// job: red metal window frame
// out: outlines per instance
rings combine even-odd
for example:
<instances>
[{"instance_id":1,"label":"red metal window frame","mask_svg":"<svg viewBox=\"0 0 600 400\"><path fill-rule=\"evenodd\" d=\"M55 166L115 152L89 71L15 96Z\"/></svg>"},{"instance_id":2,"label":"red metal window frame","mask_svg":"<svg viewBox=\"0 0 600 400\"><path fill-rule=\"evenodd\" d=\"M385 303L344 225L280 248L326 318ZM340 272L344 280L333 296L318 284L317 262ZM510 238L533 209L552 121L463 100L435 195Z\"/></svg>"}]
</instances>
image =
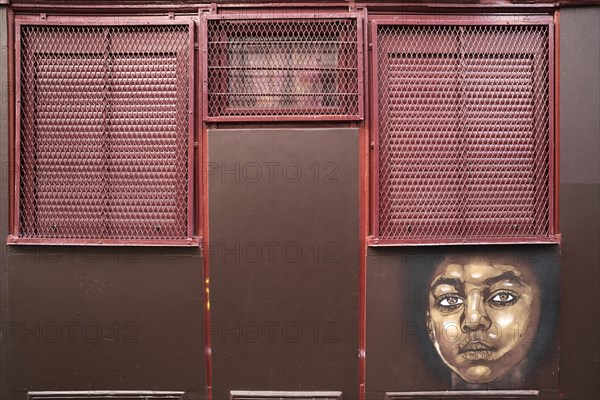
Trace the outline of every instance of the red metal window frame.
<instances>
[{"instance_id":1,"label":"red metal window frame","mask_svg":"<svg viewBox=\"0 0 600 400\"><path fill-rule=\"evenodd\" d=\"M13 224L11 228L11 233L7 239L7 245L93 245L142 246L200 246L200 240L198 233L199 227L194 198L195 190L195 120L195 30L196 23L193 18L181 16L137 16L129 18L118 18L106 16L90 16L86 17L65 15L55 16L48 20L39 16L16 15L14 19L15 45L15 104L15 126L14 156L15 164L14 173ZM101 238L28 238L20 237L20 194L21 186L20 181L21 159L19 150L21 146L21 38L21 28L27 26L70 27L86 27L179 26L187 26L189 40L188 91L188 104L187 173L187 207L186 211L187 227L187 237L182 239L123 239Z\"/></svg>"},{"instance_id":2,"label":"red metal window frame","mask_svg":"<svg viewBox=\"0 0 600 400\"><path fill-rule=\"evenodd\" d=\"M277 12L266 15L259 13L252 14L246 13L242 15L236 14L211 14L200 11L201 29L202 55L203 82L202 86L203 108L203 114L205 122L255 122L278 121L355 121L364 119L364 87L363 38L363 17L361 13L330 12L332 13L297 12L291 13ZM232 115L211 116L209 109L209 84L208 39L209 35L208 28L209 21L222 20L230 20L248 24L277 22L283 24L295 21L309 21L313 20L330 21L344 20L355 19L357 24L357 36L356 40L357 46L357 114L308 114L310 113L294 115L282 113L262 113L255 115Z\"/></svg>"},{"instance_id":3,"label":"red metal window frame","mask_svg":"<svg viewBox=\"0 0 600 400\"><path fill-rule=\"evenodd\" d=\"M548 14L514 15L406 15L370 17L370 36L372 41L371 66L373 73L373 78L370 83L370 88L373 100L370 105L372 134L371 181L371 217L372 235L368 241L369 246L436 245L474 244L555 243L560 242L560 234L556 231L555 218L555 174L557 154L555 148L555 88L554 21L553 16ZM401 26L403 25L424 26L447 25L479 26L534 25L548 26L548 107L547 114L549 119L548 146L548 235L528 235L505 237L492 237L453 239L427 238L403 239L389 239L380 237L379 222L379 156L380 152L379 121L379 86L378 73L379 69L378 56L379 52L378 43L378 29L382 26Z\"/></svg>"}]
</instances>

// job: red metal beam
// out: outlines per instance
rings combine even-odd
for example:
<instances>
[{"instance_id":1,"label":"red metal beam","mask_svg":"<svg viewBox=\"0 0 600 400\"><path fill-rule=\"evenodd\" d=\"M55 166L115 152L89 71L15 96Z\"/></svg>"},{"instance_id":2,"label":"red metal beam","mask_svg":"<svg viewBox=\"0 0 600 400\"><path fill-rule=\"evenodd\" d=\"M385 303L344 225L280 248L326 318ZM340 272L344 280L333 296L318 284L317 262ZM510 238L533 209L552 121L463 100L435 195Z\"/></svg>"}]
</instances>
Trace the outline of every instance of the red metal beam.
<instances>
[{"instance_id":1,"label":"red metal beam","mask_svg":"<svg viewBox=\"0 0 600 400\"><path fill-rule=\"evenodd\" d=\"M529 237L498 238L450 239L414 239L408 240L404 239L400 241L392 239L381 239L370 237L367 244L372 247L405 246L427 246L450 245L486 245L509 244L556 244L561 242L561 236L558 234L545 237L537 237L533 236Z\"/></svg>"},{"instance_id":2,"label":"red metal beam","mask_svg":"<svg viewBox=\"0 0 600 400\"><path fill-rule=\"evenodd\" d=\"M198 114L197 118L200 127L199 132L200 136L199 140L200 146L200 164L201 178L199 182L199 187L201 199L200 208L203 238L202 242L203 250L203 255L204 323L205 380L207 400L213 400L212 387L212 349L211 324L210 299L210 260L205 250L209 248L210 241L209 222L208 171L208 126L204 119L204 116L207 109L202 93L208 90L206 62L207 42L206 37L207 33L205 20L207 8L199 10L198 27L198 67L199 79L196 80L196 86L198 102L197 110Z\"/></svg>"},{"instance_id":3,"label":"red metal beam","mask_svg":"<svg viewBox=\"0 0 600 400\"><path fill-rule=\"evenodd\" d=\"M556 162L556 121L555 117L556 111L556 97L555 88L556 69L555 47L556 37L555 26L554 21L549 27L549 41L548 45L549 49L548 73L549 85L549 91L548 114L550 134L549 141L548 167L549 171L548 184L549 188L548 199L548 216L549 222L548 230L551 236L559 231L556 230L556 193L557 187L556 182L557 170L559 166Z\"/></svg>"},{"instance_id":4,"label":"red metal beam","mask_svg":"<svg viewBox=\"0 0 600 400\"><path fill-rule=\"evenodd\" d=\"M352 0L323 2L296 2L292 3L288 1L276 2L252 1L207 1L203 2L185 1L159 1L145 0L122 2L116 2L105 0L87 1L83 0L71 1L62 0L41 2L34 0L0 0L17 11L38 12L58 11L72 13L86 11L119 13L138 12L185 12L196 13L199 8L204 8L212 4L217 4L222 11L243 9L250 10L254 9L263 11L278 9L344 9L368 7L372 11L421 11L442 10L446 11L457 10L464 12L475 12L485 10L519 10L552 9L562 6L580 6L600 4L598 0L566 0L550 1L504 0L438 1L413 1L409 2L391 1L368 1L356 2Z\"/></svg>"},{"instance_id":5,"label":"red metal beam","mask_svg":"<svg viewBox=\"0 0 600 400\"><path fill-rule=\"evenodd\" d=\"M553 162L554 166L554 234L560 234L560 226L559 222L560 208L560 100L560 15L560 11L556 10L554 17L554 47L553 51L554 55L554 156Z\"/></svg>"},{"instance_id":6,"label":"red metal beam","mask_svg":"<svg viewBox=\"0 0 600 400\"><path fill-rule=\"evenodd\" d=\"M51 239L39 238L20 238L14 235L9 235L7 242L8 245L67 245L90 246L143 246L141 247L155 246L166 247L164 246L177 247L192 247L200 245L200 238L197 237L185 239L168 240L160 239L85 239L55 238Z\"/></svg>"},{"instance_id":7,"label":"red metal beam","mask_svg":"<svg viewBox=\"0 0 600 400\"><path fill-rule=\"evenodd\" d=\"M359 307L358 320L359 332L358 338L359 344L359 399L364 400L366 396L366 271L366 263L367 241L369 230L369 195L370 191L369 178L369 158L370 116L368 110L364 114L364 120L360 123L359 136L359 209L360 214L359 219ZM362 107L366 104L370 104L369 77L369 62L368 39L369 33L367 28L368 24L368 13L366 7L362 11L362 21L358 21L362 32L363 66L362 75L364 79L362 83L364 92Z\"/></svg>"},{"instance_id":8,"label":"red metal beam","mask_svg":"<svg viewBox=\"0 0 600 400\"><path fill-rule=\"evenodd\" d=\"M7 45L8 66L7 70L8 74L7 76L8 104L8 149L9 163L7 172L9 175L8 179L9 185L9 233L18 233L14 231L15 205L15 174L20 172L16 170L15 161L15 95L16 91L15 82L15 48L14 13L9 7L7 11L8 27L7 37L8 41Z\"/></svg>"}]
</instances>

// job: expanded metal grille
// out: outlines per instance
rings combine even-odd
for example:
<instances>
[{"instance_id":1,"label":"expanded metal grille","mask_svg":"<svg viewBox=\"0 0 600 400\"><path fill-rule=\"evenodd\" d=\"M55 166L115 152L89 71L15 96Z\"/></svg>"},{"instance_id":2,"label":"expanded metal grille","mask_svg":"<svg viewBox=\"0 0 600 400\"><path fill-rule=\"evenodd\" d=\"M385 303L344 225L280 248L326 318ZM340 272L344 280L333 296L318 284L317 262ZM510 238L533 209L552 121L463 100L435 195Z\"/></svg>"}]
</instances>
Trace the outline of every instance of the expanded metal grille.
<instances>
[{"instance_id":1,"label":"expanded metal grille","mask_svg":"<svg viewBox=\"0 0 600 400\"><path fill-rule=\"evenodd\" d=\"M207 117L246 117L251 116L292 117L357 117L359 113L359 38L356 18L341 19L269 19L265 20L209 19L207 28L208 86Z\"/></svg>"},{"instance_id":2,"label":"expanded metal grille","mask_svg":"<svg viewBox=\"0 0 600 400\"><path fill-rule=\"evenodd\" d=\"M20 201L19 236L23 238L118 239L179 239L188 237L188 217L189 51L189 27L185 25L159 26L23 26L20 33Z\"/></svg>"},{"instance_id":3,"label":"expanded metal grille","mask_svg":"<svg viewBox=\"0 0 600 400\"><path fill-rule=\"evenodd\" d=\"M379 239L447 239L537 236L548 234L549 118L548 26L523 26L383 25L378 28L378 38L379 212L378 219Z\"/></svg>"}]
</instances>

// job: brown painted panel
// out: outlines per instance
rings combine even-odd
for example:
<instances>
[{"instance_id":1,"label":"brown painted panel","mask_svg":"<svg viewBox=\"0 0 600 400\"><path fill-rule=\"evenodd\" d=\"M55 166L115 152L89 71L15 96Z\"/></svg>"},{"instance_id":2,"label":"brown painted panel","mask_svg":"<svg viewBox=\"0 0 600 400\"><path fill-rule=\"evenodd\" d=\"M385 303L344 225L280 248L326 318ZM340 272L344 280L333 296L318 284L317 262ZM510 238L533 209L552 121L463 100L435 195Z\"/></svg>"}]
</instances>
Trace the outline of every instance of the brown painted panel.
<instances>
[{"instance_id":1,"label":"brown painted panel","mask_svg":"<svg viewBox=\"0 0 600 400\"><path fill-rule=\"evenodd\" d=\"M560 173L561 177L560 194L560 230L562 234L563 267L561 273L561 355L560 366L562 398L575 400L600 398L600 303L600 175L600 72L600 6L560 10Z\"/></svg>"},{"instance_id":2,"label":"brown painted panel","mask_svg":"<svg viewBox=\"0 0 600 400\"><path fill-rule=\"evenodd\" d=\"M558 387L558 302L559 247L555 245L527 245L523 246L486 246L370 248L367 257L367 399L383 399L385 392L403 392L461 390L525 390L550 389L555 391ZM491 280L502 274L503 280ZM474 304L476 310L469 314Z\"/></svg>"},{"instance_id":3,"label":"brown painted panel","mask_svg":"<svg viewBox=\"0 0 600 400\"><path fill-rule=\"evenodd\" d=\"M10 246L8 256L9 316L2 325L7 366L9 398L23 399L27 391L52 390L66 391L85 390L176 390L188 392L187 398L204 399L205 387L203 332L203 289L202 258L199 249L47 246Z\"/></svg>"},{"instance_id":4,"label":"brown painted panel","mask_svg":"<svg viewBox=\"0 0 600 400\"><path fill-rule=\"evenodd\" d=\"M358 129L249 129L245 130L213 130L209 132L209 217L210 297L214 399L227 399L231 390L278 390L343 391L343 398L358 398L358 141Z\"/></svg>"},{"instance_id":5,"label":"brown painted panel","mask_svg":"<svg viewBox=\"0 0 600 400\"><path fill-rule=\"evenodd\" d=\"M600 296L599 292L600 282L600 184L561 184L561 229L563 237L562 245L563 267L561 271L561 354L560 367L561 391L566 399L600 399L600 384L598 378L600 374Z\"/></svg>"}]
</instances>

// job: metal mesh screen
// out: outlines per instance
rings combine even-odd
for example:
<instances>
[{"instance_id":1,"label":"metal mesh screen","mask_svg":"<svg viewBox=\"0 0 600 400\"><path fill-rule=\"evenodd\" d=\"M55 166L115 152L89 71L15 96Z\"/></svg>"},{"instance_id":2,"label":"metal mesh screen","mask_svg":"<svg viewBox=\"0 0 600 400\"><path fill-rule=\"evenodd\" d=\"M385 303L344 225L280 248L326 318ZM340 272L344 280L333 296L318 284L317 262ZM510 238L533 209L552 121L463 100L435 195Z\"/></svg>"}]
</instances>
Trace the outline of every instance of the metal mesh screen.
<instances>
[{"instance_id":1,"label":"metal mesh screen","mask_svg":"<svg viewBox=\"0 0 600 400\"><path fill-rule=\"evenodd\" d=\"M20 35L20 225L19 236L25 238L179 239L188 237L188 218L189 50L189 26L23 26Z\"/></svg>"},{"instance_id":2,"label":"metal mesh screen","mask_svg":"<svg viewBox=\"0 0 600 400\"><path fill-rule=\"evenodd\" d=\"M386 25L378 28L379 196L379 239L446 239L535 236L548 234L549 126L548 103L549 90L548 53L548 26L414 26Z\"/></svg>"},{"instance_id":3,"label":"metal mesh screen","mask_svg":"<svg viewBox=\"0 0 600 400\"><path fill-rule=\"evenodd\" d=\"M218 19L208 20L208 117L278 116L335 117L356 117L359 113L359 69L357 19L292 19L256 20Z\"/></svg>"}]
</instances>

